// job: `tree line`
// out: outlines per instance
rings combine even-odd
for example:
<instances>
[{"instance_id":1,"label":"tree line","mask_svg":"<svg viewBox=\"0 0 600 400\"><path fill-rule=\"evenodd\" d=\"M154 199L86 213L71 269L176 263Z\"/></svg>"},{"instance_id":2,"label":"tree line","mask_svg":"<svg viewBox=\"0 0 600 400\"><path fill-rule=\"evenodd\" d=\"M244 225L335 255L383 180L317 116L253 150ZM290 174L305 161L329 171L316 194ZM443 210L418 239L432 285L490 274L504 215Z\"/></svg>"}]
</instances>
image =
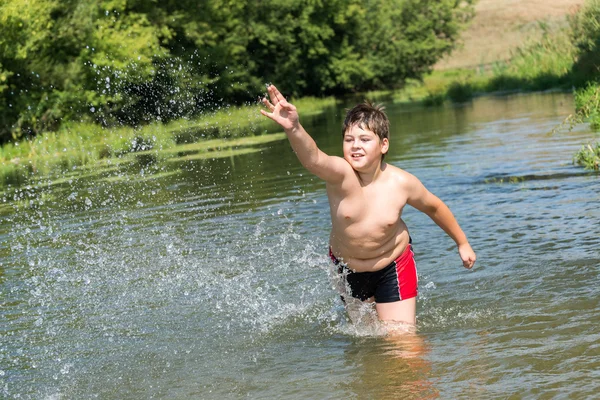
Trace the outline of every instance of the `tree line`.
<instances>
[{"instance_id":1,"label":"tree line","mask_svg":"<svg viewBox=\"0 0 600 400\"><path fill-rule=\"evenodd\" d=\"M118 124L136 125L155 120L165 121L190 116L227 105L253 101L264 92L265 83L275 82L293 96L341 95L351 92L399 87L407 78L420 78L441 57L455 47L461 29L473 14L472 0L47 0L1 0L0 5L0 143L55 130L64 121L92 121L108 126Z\"/></svg>"}]
</instances>

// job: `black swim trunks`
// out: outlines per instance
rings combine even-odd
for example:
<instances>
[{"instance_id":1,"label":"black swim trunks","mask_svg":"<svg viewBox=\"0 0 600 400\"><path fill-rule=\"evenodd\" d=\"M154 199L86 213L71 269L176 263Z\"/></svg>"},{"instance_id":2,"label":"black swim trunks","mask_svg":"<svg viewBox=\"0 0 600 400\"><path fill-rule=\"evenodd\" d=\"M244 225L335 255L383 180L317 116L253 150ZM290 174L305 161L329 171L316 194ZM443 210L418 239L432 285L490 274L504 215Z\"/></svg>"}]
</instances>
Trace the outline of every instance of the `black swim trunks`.
<instances>
[{"instance_id":1,"label":"black swim trunks","mask_svg":"<svg viewBox=\"0 0 600 400\"><path fill-rule=\"evenodd\" d=\"M377 303L385 303L394 302L416 297L418 293L418 280L415 260L411 244L409 244L401 255L387 266L380 270L372 272L354 272L343 263L335 257L330 249L329 254L332 261L338 268L338 273L343 280L345 285L350 291L350 295L363 301L373 297ZM341 299L344 300L343 294Z\"/></svg>"}]
</instances>

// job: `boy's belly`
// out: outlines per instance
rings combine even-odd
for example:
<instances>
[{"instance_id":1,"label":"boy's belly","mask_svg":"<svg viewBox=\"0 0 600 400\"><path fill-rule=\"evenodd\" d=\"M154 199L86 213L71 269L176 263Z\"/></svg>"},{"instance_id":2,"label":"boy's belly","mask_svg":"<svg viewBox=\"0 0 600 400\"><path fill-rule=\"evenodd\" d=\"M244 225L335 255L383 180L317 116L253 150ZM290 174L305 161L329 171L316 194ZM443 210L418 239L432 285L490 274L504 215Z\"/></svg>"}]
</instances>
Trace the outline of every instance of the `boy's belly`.
<instances>
[{"instance_id":1,"label":"boy's belly","mask_svg":"<svg viewBox=\"0 0 600 400\"><path fill-rule=\"evenodd\" d=\"M335 224L332 230L330 237L330 246L334 256L343 262L351 269L357 272L377 271L387 266L403 252L409 243L409 234L406 226L402 220L393 227L395 228L376 236L365 234L359 230L349 228L343 229L336 229Z\"/></svg>"}]
</instances>

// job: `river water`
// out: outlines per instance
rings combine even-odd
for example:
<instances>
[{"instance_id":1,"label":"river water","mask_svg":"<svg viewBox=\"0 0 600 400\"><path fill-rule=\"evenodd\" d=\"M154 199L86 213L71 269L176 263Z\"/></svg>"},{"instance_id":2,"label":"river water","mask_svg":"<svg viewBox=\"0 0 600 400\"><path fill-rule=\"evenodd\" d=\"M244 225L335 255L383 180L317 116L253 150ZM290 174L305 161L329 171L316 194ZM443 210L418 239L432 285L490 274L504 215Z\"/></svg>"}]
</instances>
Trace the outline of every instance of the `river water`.
<instances>
[{"instance_id":1,"label":"river water","mask_svg":"<svg viewBox=\"0 0 600 400\"><path fill-rule=\"evenodd\" d=\"M453 243L429 218L410 208L403 213L414 241L419 276L418 335L389 339L371 326L350 323L330 280L327 243L330 224L324 184L301 169L286 140L272 142L246 154L214 159L181 159L161 163L146 155L130 163L94 170L76 170L5 189L1 194L0 303L0 392L4 398L47 399L332 398L592 398L600 391L600 177L571 164L572 155L594 136L584 124L569 132L547 133L573 111L570 95L552 93L479 98L465 105L431 108L386 104L392 127L389 162L414 174L451 207L479 257L474 271L464 270ZM345 104L303 122L325 152L341 155L341 123Z\"/></svg>"}]
</instances>

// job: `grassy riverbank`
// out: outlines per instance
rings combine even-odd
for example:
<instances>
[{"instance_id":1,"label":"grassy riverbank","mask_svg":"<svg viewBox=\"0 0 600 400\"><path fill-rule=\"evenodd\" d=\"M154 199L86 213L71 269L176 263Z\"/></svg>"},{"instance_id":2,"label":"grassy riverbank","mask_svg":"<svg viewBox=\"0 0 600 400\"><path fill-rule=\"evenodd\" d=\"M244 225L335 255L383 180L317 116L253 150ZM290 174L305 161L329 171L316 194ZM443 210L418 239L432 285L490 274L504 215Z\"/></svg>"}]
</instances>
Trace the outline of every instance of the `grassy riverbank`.
<instances>
[{"instance_id":1,"label":"grassy riverbank","mask_svg":"<svg viewBox=\"0 0 600 400\"><path fill-rule=\"evenodd\" d=\"M572 90L573 85L580 84L583 79L572 73L576 52L575 48L570 40L569 33L566 29L558 27L552 28L547 27L540 39L513 50L513 54L510 60L497 61L491 64L468 68L435 70L421 82L410 82L405 89L396 92L394 98L395 102L408 102L421 101L428 105L437 105L446 101L457 102L467 101L478 95L493 93L508 93L517 92L553 90Z\"/></svg>"},{"instance_id":2,"label":"grassy riverbank","mask_svg":"<svg viewBox=\"0 0 600 400\"><path fill-rule=\"evenodd\" d=\"M435 70L421 81L409 81L403 89L384 93L395 102L417 102L427 105L439 105L445 102L464 102L482 94L553 90L575 91L575 112L565 125L587 121L596 130L600 128L599 85L587 82L591 79L575 67L582 48L573 39L573 24L568 23L566 15L574 13L573 5L582 5L584 0L556 0L545 3L548 7L537 7L539 0L529 0L516 3L512 0L481 0L478 4L478 15L465 35L465 46L439 63ZM107 128L85 123L66 123L58 130L15 143L9 143L0 148L0 185L22 182L29 176L36 174L46 175L57 170L108 162L117 163L132 154L151 151L157 153L172 154L183 145L204 142L203 146L194 146L195 150L217 158L219 149L230 149L250 145L273 125L257 112L258 104L238 108L225 108L192 120L179 120L164 124L158 122L138 128L126 127ZM597 169L600 162L600 145L586 144L574 158L576 163L590 169ZM324 108L335 103L335 99L304 98L293 101L304 116L321 112ZM510 7L523 7L529 3L530 8L517 14ZM365 97L377 97L380 93L367 93ZM226 139L243 138L236 141ZM486 41L492 44L486 48Z\"/></svg>"},{"instance_id":3,"label":"grassy riverbank","mask_svg":"<svg viewBox=\"0 0 600 400\"><path fill-rule=\"evenodd\" d=\"M434 71L419 82L410 82L401 90L394 92L393 102L419 102L425 105L440 105L446 102L466 102L477 96L493 93L497 94L549 90L573 91L575 96L574 111L557 130L580 123L589 123L591 128L596 131L600 129L600 114L597 43L600 32L597 21L600 10L600 0L556 0L544 2L543 7L539 0L531 0L516 2L512 0L481 0L477 6L477 15L471 26L464 35L465 45L446 59L440 62ZM599 170L600 158L600 144L585 144L574 157L574 162L588 169Z\"/></svg>"},{"instance_id":4,"label":"grassy riverbank","mask_svg":"<svg viewBox=\"0 0 600 400\"><path fill-rule=\"evenodd\" d=\"M493 92L531 91L553 89L571 89L573 78L570 73L575 60L577 51L571 35L573 17L588 0L479 0L475 6L475 16L461 36L461 46L438 62L433 73L426 77L422 83L410 85L408 89L397 94L396 101L424 100L434 105L444 101L464 101L475 95Z\"/></svg>"},{"instance_id":5,"label":"grassy riverbank","mask_svg":"<svg viewBox=\"0 0 600 400\"><path fill-rule=\"evenodd\" d=\"M129 155L151 152L171 160L178 151L193 151L197 153L196 158L206 156L217 157L221 154L229 156L233 150L262 143L265 135L273 126L268 119L260 115L258 103L241 107L224 108L193 120L179 120L164 124L156 122L139 128L127 127L104 128L98 125L87 123L66 123L57 131L39 135L32 139L4 145L0 150L0 186L22 182L32 175L44 175L80 167L87 167L102 163L115 164L126 160ZM316 98L303 98L294 102L304 116L318 115L328 106L335 104L336 100L331 97L322 99ZM280 136L267 135L280 140Z\"/></svg>"}]
</instances>

